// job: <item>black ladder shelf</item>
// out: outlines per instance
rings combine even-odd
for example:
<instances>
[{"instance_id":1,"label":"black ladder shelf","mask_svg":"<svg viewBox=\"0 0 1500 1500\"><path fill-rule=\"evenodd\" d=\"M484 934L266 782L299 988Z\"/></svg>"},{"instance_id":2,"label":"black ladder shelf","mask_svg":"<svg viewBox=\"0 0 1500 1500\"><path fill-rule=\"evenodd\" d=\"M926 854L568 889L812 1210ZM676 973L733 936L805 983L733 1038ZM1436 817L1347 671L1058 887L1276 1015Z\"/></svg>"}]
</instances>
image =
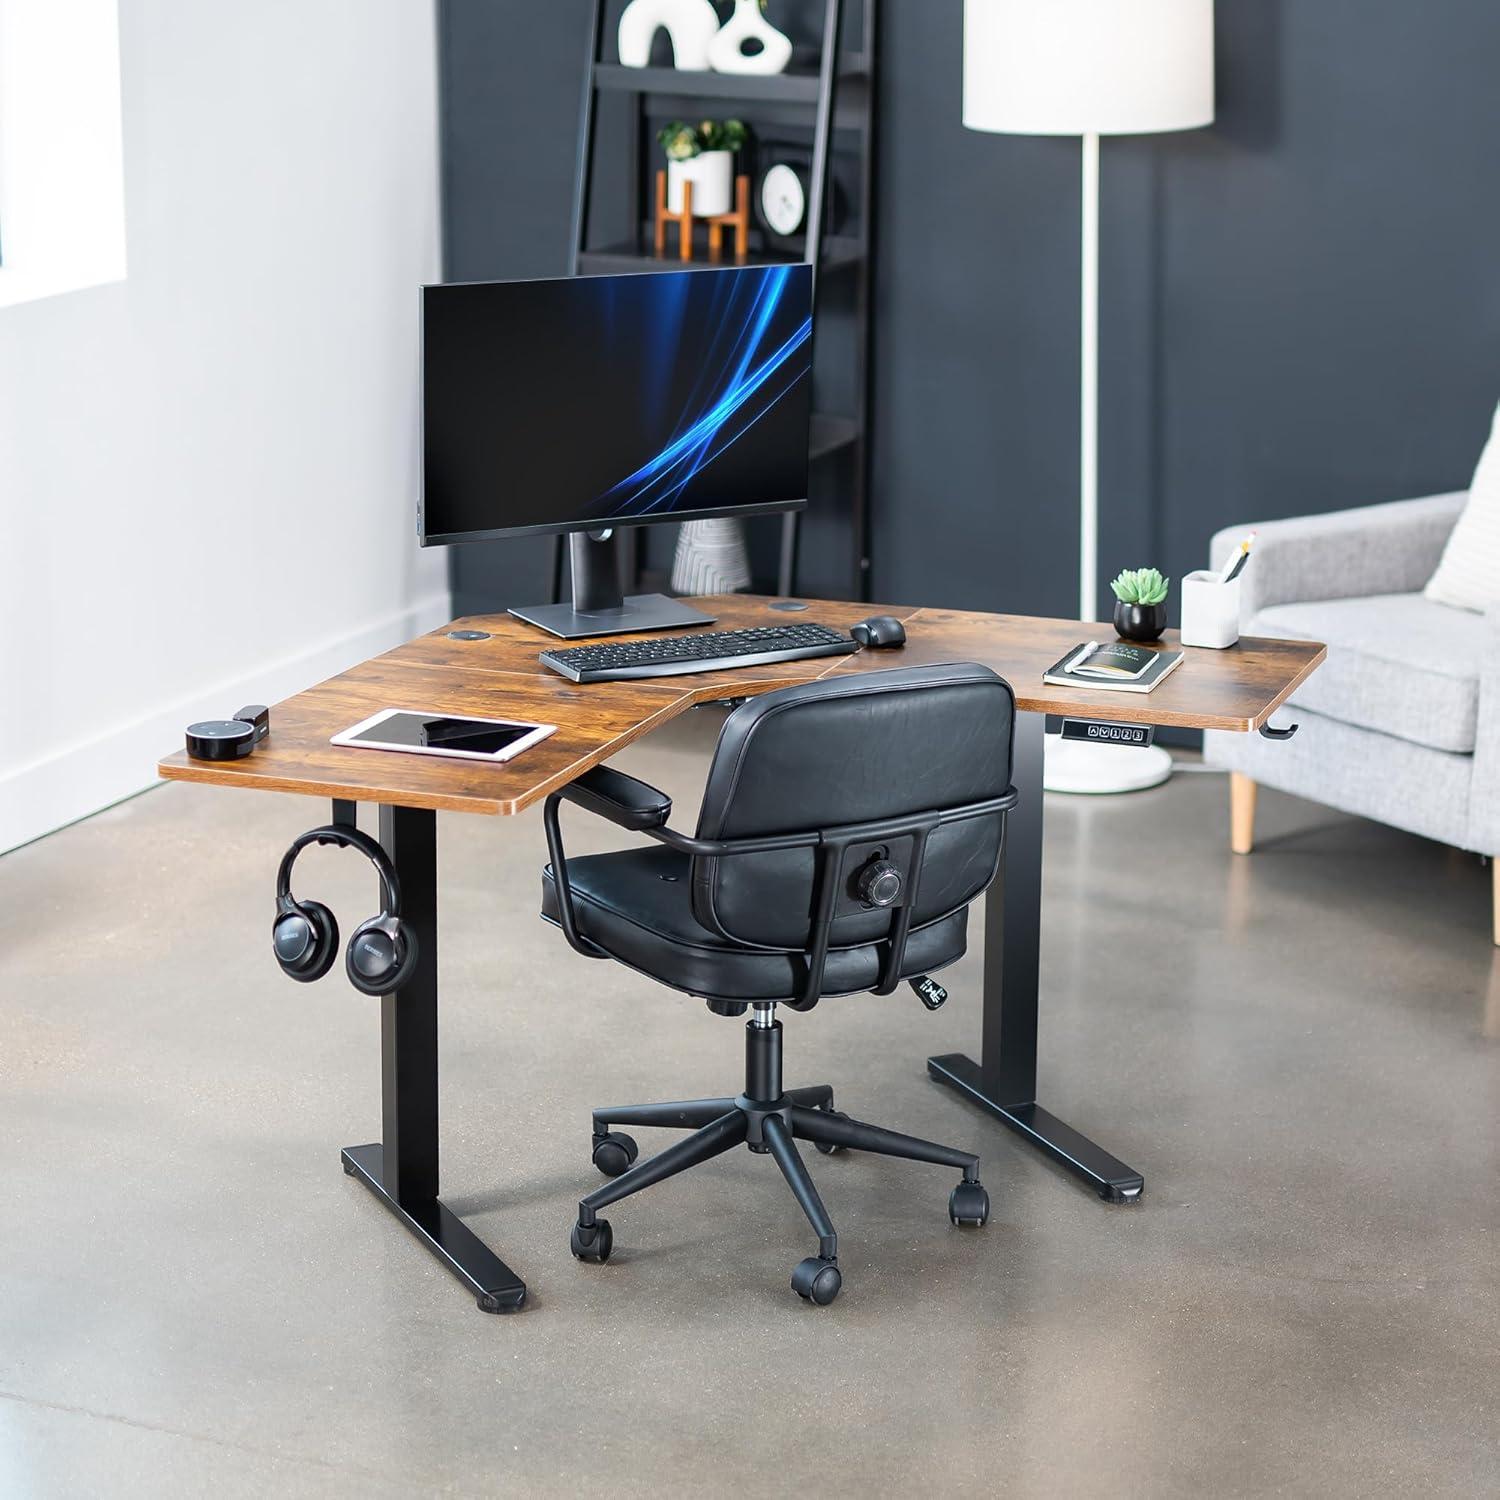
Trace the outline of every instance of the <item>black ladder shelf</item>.
<instances>
[{"instance_id":1,"label":"black ladder shelf","mask_svg":"<svg viewBox=\"0 0 1500 1500\"><path fill-rule=\"evenodd\" d=\"M729 104L758 137L770 126L812 132L807 215L804 232L775 244L755 225L746 258L726 254L717 265L808 263L813 267L815 309L823 310L823 277L851 278L853 371L847 411L814 411L810 452L815 466L846 451L850 458L851 598L868 598L871 251L874 180L874 70L878 0L861 0L858 50L841 49L844 0L825 0L821 44L815 56L796 53L786 73L765 76L726 74L653 66L635 69L605 58L606 18L615 19L621 6L608 0L594 0L581 114L572 211L571 272L578 275L682 269L676 254L656 255L646 187L655 181L655 139L647 123L658 118L700 119ZM625 188L632 221L624 235L599 243L590 221L600 105L604 97L624 98L631 106L622 145L628 158ZM828 234L831 158L836 138L855 168L858 198L850 234ZM801 513L783 515L777 591L784 596L795 593ZM553 598L559 597L564 549L559 538L553 553ZM626 530L626 568L635 572L634 529Z\"/></svg>"}]
</instances>

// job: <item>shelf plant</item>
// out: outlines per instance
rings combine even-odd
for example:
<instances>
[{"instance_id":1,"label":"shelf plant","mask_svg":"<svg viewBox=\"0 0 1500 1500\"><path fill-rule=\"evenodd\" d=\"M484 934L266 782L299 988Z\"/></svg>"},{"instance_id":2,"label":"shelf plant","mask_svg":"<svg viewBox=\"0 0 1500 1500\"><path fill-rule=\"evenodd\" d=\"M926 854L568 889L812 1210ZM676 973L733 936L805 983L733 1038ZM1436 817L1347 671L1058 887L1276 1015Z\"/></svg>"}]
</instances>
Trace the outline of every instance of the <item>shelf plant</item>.
<instances>
[{"instance_id":1,"label":"shelf plant","mask_svg":"<svg viewBox=\"0 0 1500 1500\"><path fill-rule=\"evenodd\" d=\"M712 217L729 213L732 207L734 154L750 139L747 127L738 118L720 121L705 119L693 124L676 119L660 128L657 138L667 158L668 204L671 213L682 214L685 183L692 183L692 213L697 217Z\"/></svg>"},{"instance_id":2,"label":"shelf plant","mask_svg":"<svg viewBox=\"0 0 1500 1500\"><path fill-rule=\"evenodd\" d=\"M664 125L658 132L658 139L670 163L688 161L702 154L719 151L736 152L745 145L749 137L748 127L737 118L722 121L706 120L691 124L678 120Z\"/></svg>"}]
</instances>

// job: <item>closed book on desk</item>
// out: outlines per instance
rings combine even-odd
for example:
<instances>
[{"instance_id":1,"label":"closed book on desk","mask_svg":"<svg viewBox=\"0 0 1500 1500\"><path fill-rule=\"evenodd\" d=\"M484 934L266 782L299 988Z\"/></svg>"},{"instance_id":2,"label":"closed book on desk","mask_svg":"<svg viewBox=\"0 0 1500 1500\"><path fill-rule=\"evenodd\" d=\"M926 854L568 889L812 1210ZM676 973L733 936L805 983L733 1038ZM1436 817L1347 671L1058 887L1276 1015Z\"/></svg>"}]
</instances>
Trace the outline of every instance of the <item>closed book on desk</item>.
<instances>
[{"instance_id":1,"label":"closed book on desk","mask_svg":"<svg viewBox=\"0 0 1500 1500\"><path fill-rule=\"evenodd\" d=\"M1043 674L1043 680L1052 685L1099 690L1148 693L1181 663L1183 653L1179 650L1153 650L1124 643L1113 643L1089 649L1092 643L1080 642Z\"/></svg>"}]
</instances>

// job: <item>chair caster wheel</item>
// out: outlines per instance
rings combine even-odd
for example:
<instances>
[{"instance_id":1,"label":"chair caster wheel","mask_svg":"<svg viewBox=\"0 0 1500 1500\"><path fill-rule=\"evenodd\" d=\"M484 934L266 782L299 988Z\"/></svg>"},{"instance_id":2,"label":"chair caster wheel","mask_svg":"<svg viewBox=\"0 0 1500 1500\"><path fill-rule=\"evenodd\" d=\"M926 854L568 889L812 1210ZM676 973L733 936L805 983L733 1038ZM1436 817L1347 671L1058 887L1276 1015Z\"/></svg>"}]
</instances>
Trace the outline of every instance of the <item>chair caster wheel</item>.
<instances>
[{"instance_id":1,"label":"chair caster wheel","mask_svg":"<svg viewBox=\"0 0 1500 1500\"><path fill-rule=\"evenodd\" d=\"M612 1228L607 1219L597 1219L591 1227L575 1223L570 1238L570 1249L576 1259L602 1264L608 1260L612 1250Z\"/></svg>"},{"instance_id":2,"label":"chair caster wheel","mask_svg":"<svg viewBox=\"0 0 1500 1500\"><path fill-rule=\"evenodd\" d=\"M834 1262L817 1257L808 1257L799 1263L794 1270L791 1283L793 1289L800 1297L817 1305L827 1305L833 1302L839 1293L841 1286L841 1274Z\"/></svg>"},{"instance_id":3,"label":"chair caster wheel","mask_svg":"<svg viewBox=\"0 0 1500 1500\"><path fill-rule=\"evenodd\" d=\"M979 1227L987 1223L990 1213L990 1199L984 1187L977 1182L961 1182L951 1191L949 1203L949 1216L953 1225Z\"/></svg>"},{"instance_id":4,"label":"chair caster wheel","mask_svg":"<svg viewBox=\"0 0 1500 1500\"><path fill-rule=\"evenodd\" d=\"M639 1152L637 1142L628 1134L612 1132L595 1138L592 1157L594 1164L603 1175L613 1178L622 1175L637 1159Z\"/></svg>"},{"instance_id":5,"label":"chair caster wheel","mask_svg":"<svg viewBox=\"0 0 1500 1500\"><path fill-rule=\"evenodd\" d=\"M842 1152L846 1149L842 1144L815 1142L815 1149L819 1154L830 1155ZM843 1113L830 1107L820 1108L820 1112L839 1118L848 1119Z\"/></svg>"}]
</instances>

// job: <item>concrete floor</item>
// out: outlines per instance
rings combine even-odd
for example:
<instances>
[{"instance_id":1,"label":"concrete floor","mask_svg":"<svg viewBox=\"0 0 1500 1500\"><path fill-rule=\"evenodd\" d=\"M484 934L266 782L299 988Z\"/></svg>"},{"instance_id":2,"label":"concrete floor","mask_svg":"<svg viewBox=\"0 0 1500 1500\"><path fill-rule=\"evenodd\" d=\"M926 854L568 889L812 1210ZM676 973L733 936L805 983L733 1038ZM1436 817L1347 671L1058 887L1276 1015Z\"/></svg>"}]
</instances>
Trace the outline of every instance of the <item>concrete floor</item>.
<instances>
[{"instance_id":1,"label":"concrete floor","mask_svg":"<svg viewBox=\"0 0 1500 1500\"><path fill-rule=\"evenodd\" d=\"M846 1110L979 1151L996 1212L985 1231L949 1228L947 1171L855 1155L809 1159L840 1230L845 1292L829 1310L799 1303L786 1278L813 1242L771 1163L741 1151L611 1210L618 1250L606 1268L575 1264L566 1245L576 1197L597 1181L587 1157L590 1104L736 1091L742 1028L619 969L579 959L535 919L540 819L442 818L444 1197L529 1280L531 1304L517 1317L486 1317L338 1166L338 1147L378 1135L377 1010L334 975L311 989L280 978L267 951L273 873L285 842L326 812L321 802L178 786L159 789L0 861L0 1496L633 1495L997 1493L1011 1496L1476 1495L1500 1492L1500 974L1488 938L1488 877L1473 858L1272 794L1262 796L1262 849L1250 860L1227 855L1224 779L1187 773L1147 794L1048 805L1042 1100L1146 1174L1142 1204L1110 1209L925 1076L923 1057L977 1044L979 951L944 976L954 999L932 1017L909 995L838 1002L787 1020L788 1083L832 1081ZM700 712L620 760L693 806L717 720ZM331 903L348 929L370 909L372 880L350 855L318 850L304 858L299 889Z\"/></svg>"}]
</instances>

